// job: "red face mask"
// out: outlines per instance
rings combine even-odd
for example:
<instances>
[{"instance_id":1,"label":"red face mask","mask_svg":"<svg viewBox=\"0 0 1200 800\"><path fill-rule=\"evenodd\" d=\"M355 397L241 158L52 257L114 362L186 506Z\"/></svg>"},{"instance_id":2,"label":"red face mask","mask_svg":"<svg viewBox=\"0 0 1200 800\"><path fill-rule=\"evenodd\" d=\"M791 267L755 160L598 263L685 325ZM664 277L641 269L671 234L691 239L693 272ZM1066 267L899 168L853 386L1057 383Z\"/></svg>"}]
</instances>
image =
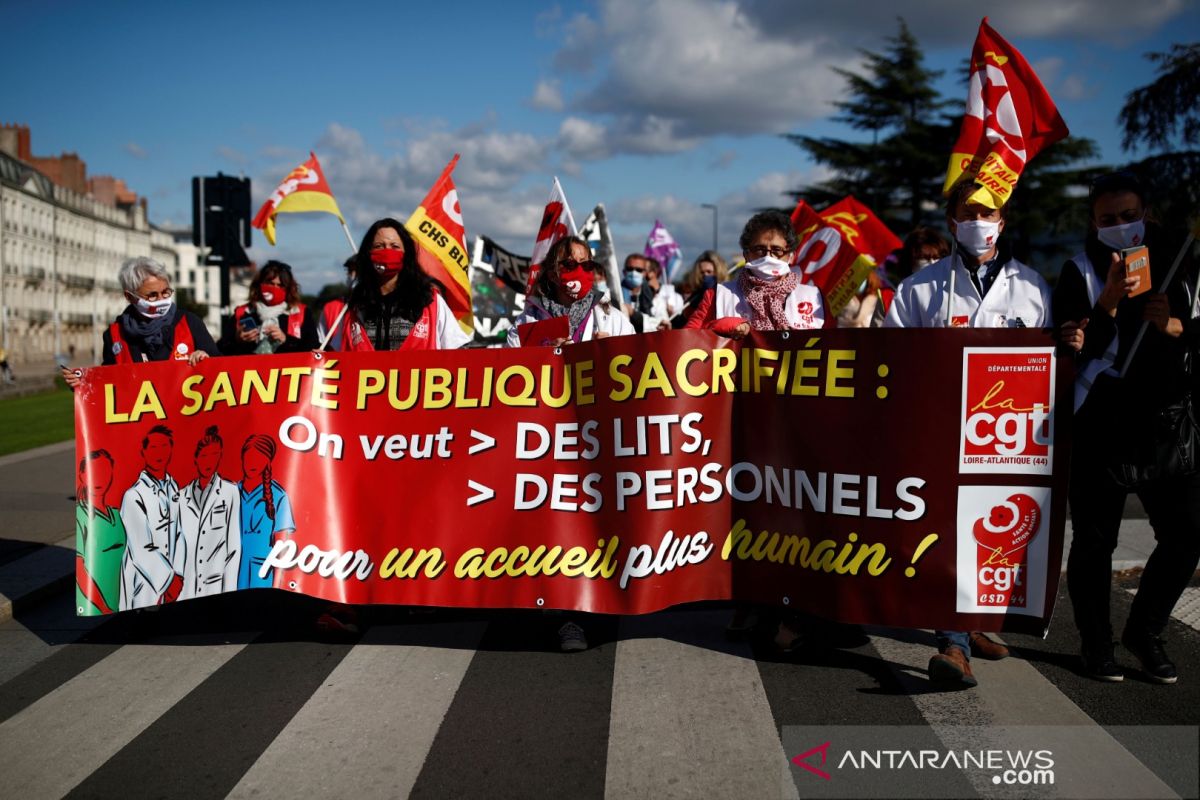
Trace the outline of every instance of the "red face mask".
<instances>
[{"instance_id":1,"label":"red face mask","mask_svg":"<svg viewBox=\"0 0 1200 800\"><path fill-rule=\"evenodd\" d=\"M266 305L273 306L283 303L286 297L286 292L283 287L271 285L261 285L260 292Z\"/></svg>"},{"instance_id":2,"label":"red face mask","mask_svg":"<svg viewBox=\"0 0 1200 800\"><path fill-rule=\"evenodd\" d=\"M402 250L388 249L371 250L371 260L378 272L386 275L390 275L399 272L403 266L404 253Z\"/></svg>"},{"instance_id":3,"label":"red face mask","mask_svg":"<svg viewBox=\"0 0 1200 800\"><path fill-rule=\"evenodd\" d=\"M571 270L560 272L557 279L565 294L573 301L585 296L592 288L594 280L593 272L580 265Z\"/></svg>"}]
</instances>

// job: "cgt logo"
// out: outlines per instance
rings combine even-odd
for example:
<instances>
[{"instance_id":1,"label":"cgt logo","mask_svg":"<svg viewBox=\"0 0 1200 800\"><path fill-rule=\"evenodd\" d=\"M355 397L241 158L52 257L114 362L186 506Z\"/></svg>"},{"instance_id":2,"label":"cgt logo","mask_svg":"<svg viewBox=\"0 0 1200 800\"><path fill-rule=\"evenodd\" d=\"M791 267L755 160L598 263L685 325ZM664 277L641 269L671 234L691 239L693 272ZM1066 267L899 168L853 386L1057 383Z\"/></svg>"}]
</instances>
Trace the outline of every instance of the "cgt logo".
<instances>
[{"instance_id":1,"label":"cgt logo","mask_svg":"<svg viewBox=\"0 0 1200 800\"><path fill-rule=\"evenodd\" d=\"M1047 570L1050 489L1046 487L1016 486L961 486L958 499L956 568L958 588L956 610L961 613L1025 614L1039 616L1045 604L1045 585Z\"/></svg>"},{"instance_id":2,"label":"cgt logo","mask_svg":"<svg viewBox=\"0 0 1200 800\"><path fill-rule=\"evenodd\" d=\"M1050 475L1052 471L1053 439L1054 357L1053 348L965 348L964 355L959 473L1012 473Z\"/></svg>"},{"instance_id":3,"label":"cgt logo","mask_svg":"<svg viewBox=\"0 0 1200 800\"><path fill-rule=\"evenodd\" d=\"M978 546L977 559L978 602L982 606L995 606L1023 608L1027 605L1026 583L1027 561L1027 548L1039 530L1043 513L1036 500L1024 493L1015 493L994 507L973 525L973 538Z\"/></svg>"}]
</instances>

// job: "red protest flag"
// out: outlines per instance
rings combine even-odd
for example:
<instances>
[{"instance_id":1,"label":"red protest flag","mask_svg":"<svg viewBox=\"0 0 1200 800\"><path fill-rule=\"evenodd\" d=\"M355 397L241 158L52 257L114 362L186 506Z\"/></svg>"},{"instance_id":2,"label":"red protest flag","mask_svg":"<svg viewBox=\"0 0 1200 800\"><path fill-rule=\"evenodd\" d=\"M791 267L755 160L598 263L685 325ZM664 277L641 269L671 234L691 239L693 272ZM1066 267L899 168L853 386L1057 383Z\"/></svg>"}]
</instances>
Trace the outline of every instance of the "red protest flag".
<instances>
[{"instance_id":1,"label":"red protest flag","mask_svg":"<svg viewBox=\"0 0 1200 800\"><path fill-rule=\"evenodd\" d=\"M577 235L577 230L563 190L556 176L553 181L551 194L543 215L542 221L535 241L526 289L527 295L532 293L543 262L553 244L565 237Z\"/></svg>"},{"instance_id":2,"label":"red protest flag","mask_svg":"<svg viewBox=\"0 0 1200 800\"><path fill-rule=\"evenodd\" d=\"M828 223L837 226L846 240L861 254L869 256L879 265L895 250L902 247L902 241L866 206L852 196L848 196L821 211L819 216Z\"/></svg>"},{"instance_id":3,"label":"red protest flag","mask_svg":"<svg viewBox=\"0 0 1200 800\"><path fill-rule=\"evenodd\" d=\"M455 154L418 207L406 222L406 227L418 246L418 261L425 272L442 283L448 292L445 300L465 332L473 333L474 321L471 297L469 269L470 260L466 245L465 228L457 193L451 174L460 156Z\"/></svg>"},{"instance_id":4,"label":"red protest flag","mask_svg":"<svg viewBox=\"0 0 1200 800\"><path fill-rule=\"evenodd\" d=\"M344 220L314 153L310 152L310 159L292 170L269 197L251 222L253 227L263 230L270 244L275 245L275 216L280 213L319 211L335 215L344 224Z\"/></svg>"},{"instance_id":5,"label":"red protest flag","mask_svg":"<svg viewBox=\"0 0 1200 800\"><path fill-rule=\"evenodd\" d=\"M943 191L948 194L950 189L963 178L973 178L982 187L970 196L970 200L997 209L1011 198L1016 183L1026 164L1044 148L1068 135L1069 131L1053 101L1024 57L992 28L984 17L972 53L967 105L959 138L952 152Z\"/></svg>"},{"instance_id":6,"label":"red protest flag","mask_svg":"<svg viewBox=\"0 0 1200 800\"><path fill-rule=\"evenodd\" d=\"M816 286L823 294L826 306L826 322L831 325L836 323L837 316L845 306L858 292L858 288L875 267L874 259L859 252L846 235L839 220L826 220L801 199L790 218L800 241L792 264L801 271L801 279Z\"/></svg>"}]
</instances>

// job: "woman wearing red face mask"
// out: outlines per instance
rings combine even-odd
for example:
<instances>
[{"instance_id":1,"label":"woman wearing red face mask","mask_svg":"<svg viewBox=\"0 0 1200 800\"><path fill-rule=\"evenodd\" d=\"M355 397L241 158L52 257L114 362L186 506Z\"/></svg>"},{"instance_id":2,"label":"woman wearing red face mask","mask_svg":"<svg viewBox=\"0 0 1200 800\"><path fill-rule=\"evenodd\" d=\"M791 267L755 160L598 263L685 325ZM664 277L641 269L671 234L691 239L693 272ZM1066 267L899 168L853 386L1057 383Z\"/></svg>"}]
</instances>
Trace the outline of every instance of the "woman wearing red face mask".
<instances>
[{"instance_id":1,"label":"woman wearing red face mask","mask_svg":"<svg viewBox=\"0 0 1200 800\"><path fill-rule=\"evenodd\" d=\"M303 352L314 349L318 342L316 324L310 310L299 299L299 288L289 265L276 261L268 261L259 271L251 283L249 291L249 302L235 308L233 332L218 344L225 355L240 355Z\"/></svg>"},{"instance_id":2,"label":"woman wearing red face mask","mask_svg":"<svg viewBox=\"0 0 1200 800\"><path fill-rule=\"evenodd\" d=\"M460 348L470 341L442 296L440 284L428 276L418 264L416 247L408 231L396 219L386 218L375 222L365 234L356 257L354 273L356 280L345 309L326 307L326 315L334 319L328 349L347 351L441 349Z\"/></svg>"},{"instance_id":3,"label":"woman wearing red face mask","mask_svg":"<svg viewBox=\"0 0 1200 800\"><path fill-rule=\"evenodd\" d=\"M533 293L527 298L523 312L509 331L506 346L513 347L521 345L518 326L555 318L566 318L566 326L552 343L557 344L586 341L609 336L634 334L635 330L625 314L611 307L604 292L595 286L595 276L601 268L593 261L589 245L580 237L567 237L555 243L548 253L537 278Z\"/></svg>"}]
</instances>

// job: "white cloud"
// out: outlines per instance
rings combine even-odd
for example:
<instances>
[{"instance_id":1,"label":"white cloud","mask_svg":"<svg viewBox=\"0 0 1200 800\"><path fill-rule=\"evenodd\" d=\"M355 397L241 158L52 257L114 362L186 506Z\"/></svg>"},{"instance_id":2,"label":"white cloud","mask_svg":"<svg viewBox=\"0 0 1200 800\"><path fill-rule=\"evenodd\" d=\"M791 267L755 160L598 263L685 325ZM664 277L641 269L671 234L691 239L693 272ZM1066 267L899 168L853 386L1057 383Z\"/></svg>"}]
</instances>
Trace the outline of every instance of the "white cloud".
<instances>
[{"instance_id":1,"label":"white cloud","mask_svg":"<svg viewBox=\"0 0 1200 800\"><path fill-rule=\"evenodd\" d=\"M560 123L557 146L570 157L582 159L598 159L606 157L611 153L604 125L574 116L569 116Z\"/></svg>"},{"instance_id":2,"label":"white cloud","mask_svg":"<svg viewBox=\"0 0 1200 800\"><path fill-rule=\"evenodd\" d=\"M142 146L135 142L129 140L123 147L126 153L137 159L145 159L149 156L147 152Z\"/></svg>"},{"instance_id":3,"label":"white cloud","mask_svg":"<svg viewBox=\"0 0 1200 800\"><path fill-rule=\"evenodd\" d=\"M558 112L564 111L564 104L560 81L544 79L539 81L529 102L530 106L536 109Z\"/></svg>"},{"instance_id":4,"label":"white cloud","mask_svg":"<svg viewBox=\"0 0 1200 800\"><path fill-rule=\"evenodd\" d=\"M250 159L242 152L232 147L223 145L216 148L216 152L217 156L234 164L240 167L249 163Z\"/></svg>"}]
</instances>

